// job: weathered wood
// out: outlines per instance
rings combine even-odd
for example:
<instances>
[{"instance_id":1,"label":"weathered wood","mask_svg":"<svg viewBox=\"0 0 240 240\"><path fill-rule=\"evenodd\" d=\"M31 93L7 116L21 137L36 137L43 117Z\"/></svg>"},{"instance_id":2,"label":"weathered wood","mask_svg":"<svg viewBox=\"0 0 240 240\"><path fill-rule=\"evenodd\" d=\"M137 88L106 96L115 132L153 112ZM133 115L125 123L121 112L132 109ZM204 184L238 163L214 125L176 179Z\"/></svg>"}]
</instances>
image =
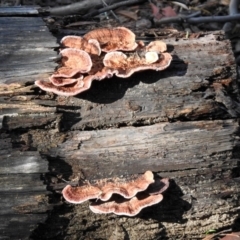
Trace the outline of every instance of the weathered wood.
<instances>
[{"instance_id":1,"label":"weathered wood","mask_svg":"<svg viewBox=\"0 0 240 240\"><path fill-rule=\"evenodd\" d=\"M74 180L81 173L87 180L119 177L131 174L142 173L148 170L159 172L160 176L174 179L169 190L164 196L164 202L140 213L139 218L132 219L101 215L95 216L88 208L88 204L76 205L73 211L75 216L70 221L71 228L68 232L81 239L93 239L97 229L92 230L88 228L98 221L98 238L109 239L112 233L109 229L113 229L120 224L124 228L130 239L139 239L139 235L144 239L155 239L158 235L161 239L166 237L173 238L186 233L186 238L200 237L210 229L218 229L234 222L238 215L238 204L236 200L239 196L238 186L239 182L239 173L234 177L234 173L240 171L238 164L239 125L237 120L218 120L214 121L207 121L164 123L141 127L129 127L118 129L76 132L70 133L66 141L55 148L50 150L49 161L61 160L71 166L71 171L60 165L54 170L62 173L65 178L71 176ZM75 232L77 228L77 222L86 219L87 224L81 227L81 231ZM139 230L145 224L146 218L152 230L144 233L146 228ZM166 227L166 232L161 231L162 227ZM133 229L140 234L134 235ZM159 221L163 224L159 230ZM115 221L110 221L113 217ZM174 228L174 233L170 230ZM107 230L103 229L107 226Z\"/></svg>"},{"instance_id":2,"label":"weathered wood","mask_svg":"<svg viewBox=\"0 0 240 240\"><path fill-rule=\"evenodd\" d=\"M0 136L0 153L1 157L0 178L1 185L0 190L0 239L28 239L32 232L38 225L40 223L45 221L47 217L46 213L50 208L46 189L40 176L48 171L48 163L42 159L37 151L29 151L23 152L16 148L14 149L12 145L12 140L11 136L2 133Z\"/></svg>"},{"instance_id":3,"label":"weathered wood","mask_svg":"<svg viewBox=\"0 0 240 240\"><path fill-rule=\"evenodd\" d=\"M4 237L16 238L16 231L11 232L13 224L20 224L24 229L31 225L30 231L19 231L22 239L26 239L31 235L35 239L114 239L114 235L122 239L199 238L208 230L231 226L238 215L239 183L239 124L237 120L240 110L239 97L234 60L230 43L226 40L222 32L205 33L185 39L181 33L162 34L174 59L169 69L161 72L148 71L136 74L128 79L111 78L100 82L95 81L90 90L76 97L57 97L47 94L28 84L39 78L47 79L56 66L51 59L57 55L52 49L58 46L55 39L48 33L43 23L33 18L0 18L8 26L4 29L5 35L0 37L1 48L0 52L5 61L0 61L0 104L2 124L0 146L0 153L3 158L0 173L0 180L4 182L0 188L1 198L0 210L3 214L0 218L9 221L0 224L0 230ZM137 216L133 218L99 215L90 212L87 203L74 206L64 203L57 193L66 183L60 179L71 180L81 177L89 180L120 177L141 173L147 170L153 170L163 177L171 177L171 183L162 203L144 210ZM36 227L37 223L44 221L49 207L46 197L48 193L40 178L41 173L45 175L44 180L53 191L52 201L60 205L56 209L51 211L45 223ZM28 41L15 30L19 27L25 33L31 31ZM19 24L13 24L17 19Z\"/></svg>"},{"instance_id":4,"label":"weathered wood","mask_svg":"<svg viewBox=\"0 0 240 240\"><path fill-rule=\"evenodd\" d=\"M51 208L48 197L49 192L46 189L43 179L44 175L48 172L48 162L44 160L34 146L31 145L32 141L31 134L22 135L24 131L28 128L40 127L44 128L48 125L55 125L59 116L53 116L56 110L56 106L51 106L50 101L46 107L42 106L36 102L31 102L30 99L35 98L32 94L34 93L30 86L24 85L29 82L33 82L37 78L43 78L48 77L49 73L53 71L57 64L51 59L57 55L54 49L58 45L41 18L37 16L38 13L35 8L0 8L0 16L5 16L0 18L1 33L0 40L0 133L0 159L1 163L0 172L0 239L29 239L34 230L47 219L47 213ZM23 132L12 131L8 131L11 122L11 127L23 131ZM3 96L11 96L11 103ZM31 17L20 17L24 15L31 15ZM12 116L19 116L13 119Z\"/></svg>"},{"instance_id":5,"label":"weathered wood","mask_svg":"<svg viewBox=\"0 0 240 240\"><path fill-rule=\"evenodd\" d=\"M17 15L23 16L38 15L38 11L37 8L24 6L15 7L11 6L13 7L0 7L0 16L19 16Z\"/></svg>"},{"instance_id":6,"label":"weathered wood","mask_svg":"<svg viewBox=\"0 0 240 240\"><path fill-rule=\"evenodd\" d=\"M47 78L50 72L51 74L57 65L53 60L57 55L53 48L58 47L55 39L49 31L42 19L39 17L18 17L8 17L0 18L1 31L2 33L0 39L0 85L14 83L23 84L27 82L32 82L38 79Z\"/></svg>"},{"instance_id":7,"label":"weathered wood","mask_svg":"<svg viewBox=\"0 0 240 240\"><path fill-rule=\"evenodd\" d=\"M230 42L223 39L224 35L220 31L213 34L206 34L202 37L197 39L184 40L172 38L165 39L175 59L169 68L164 71L160 72L149 71L138 73L127 79L112 78L99 82L94 81L92 87L89 91L78 96L74 100L61 97L57 98L59 107L62 111L69 106L77 108L80 118L69 117L66 114L66 121L63 122L64 129L92 129L106 127L116 127L124 125L144 125L167 121L179 120L216 119L235 117L240 110L238 102L234 109L225 105L227 100L234 105L234 96L237 97L238 92L236 82L236 74L233 56L228 54L231 50ZM224 85L223 89L218 88L214 84L217 83Z\"/></svg>"},{"instance_id":8,"label":"weathered wood","mask_svg":"<svg viewBox=\"0 0 240 240\"><path fill-rule=\"evenodd\" d=\"M183 170L187 173L186 169L205 168L216 165L223 165L225 161L232 158L234 148L239 144L236 134L239 130L238 122L231 120L225 121L207 121L187 122L167 123L155 124L151 126L137 127L127 127L119 129L113 129L93 131L88 131L74 132L66 136L67 140L56 148L52 149L49 154L52 157L59 158L73 167L73 173L78 173L82 170L87 179L102 178L141 173L147 170L163 172L172 171L168 175L176 177L178 173L173 171L179 171ZM228 163L230 168L236 167L236 161ZM64 168L60 172L64 173Z\"/></svg>"}]
</instances>

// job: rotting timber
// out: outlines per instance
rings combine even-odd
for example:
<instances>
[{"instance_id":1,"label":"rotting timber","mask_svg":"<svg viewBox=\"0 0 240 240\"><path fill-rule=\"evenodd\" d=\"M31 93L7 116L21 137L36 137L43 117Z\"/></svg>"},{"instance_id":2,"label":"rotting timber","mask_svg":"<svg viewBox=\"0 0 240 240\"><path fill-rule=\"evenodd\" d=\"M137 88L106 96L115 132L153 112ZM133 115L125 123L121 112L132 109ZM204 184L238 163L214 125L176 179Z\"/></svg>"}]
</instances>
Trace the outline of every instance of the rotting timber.
<instances>
[{"instance_id":1,"label":"rotting timber","mask_svg":"<svg viewBox=\"0 0 240 240\"><path fill-rule=\"evenodd\" d=\"M75 97L61 97L39 91L32 81L50 75L56 65L49 61L48 54L57 55L53 50L56 44L45 48L45 53L41 53L41 72L30 70L29 62L24 62L26 51L22 50L11 53L11 57L14 68L2 60L0 64L5 71L0 80L0 102L2 127L1 132L1 176L3 184L1 191L1 217L4 223L0 225L1 235L15 239L22 233L22 239L38 239L150 239L179 238L190 239L202 237L207 230L233 226L239 215L239 171L239 123L238 118L240 110L238 85L231 45L222 32L202 33L184 40L184 33L156 32L167 43L174 60L169 68L162 72L149 71L138 73L127 79L112 78L98 82L94 81L90 90ZM170 187L164 195L164 201L157 205L145 209L134 218L95 214L90 211L87 203L76 205L66 204L59 193L66 184L61 179L69 180L84 179L91 181L106 178L127 177L132 174L140 174L150 169L160 175L171 179ZM14 224L20 225L31 230L23 232L13 228ZM9 38L16 42L14 33L10 33ZM28 54L28 61L38 55ZM22 59L21 65L13 59ZM36 24L32 29L39 29ZM46 192L45 187L53 192Z\"/></svg>"}]
</instances>

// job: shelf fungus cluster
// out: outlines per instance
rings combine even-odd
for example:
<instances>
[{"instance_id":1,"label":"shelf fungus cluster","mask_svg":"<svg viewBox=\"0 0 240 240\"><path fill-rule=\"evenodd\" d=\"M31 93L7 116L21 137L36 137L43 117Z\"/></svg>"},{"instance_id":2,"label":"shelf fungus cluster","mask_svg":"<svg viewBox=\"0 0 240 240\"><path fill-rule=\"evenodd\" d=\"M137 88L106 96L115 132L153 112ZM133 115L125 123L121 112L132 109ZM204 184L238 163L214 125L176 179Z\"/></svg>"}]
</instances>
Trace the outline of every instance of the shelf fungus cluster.
<instances>
[{"instance_id":1,"label":"shelf fungus cluster","mask_svg":"<svg viewBox=\"0 0 240 240\"><path fill-rule=\"evenodd\" d=\"M142 209L153 205L158 203L162 201L163 197L162 193L168 188L169 184L169 180L166 178L162 179L155 177L151 171L146 171L144 174L130 181L123 182L119 180L111 181L102 181L97 183L93 185L88 184L83 186L73 187L71 185L67 185L62 192L64 198L70 203L79 204L84 202L90 200L90 209L95 213L114 213L118 215L134 216L138 214Z\"/></svg>"},{"instance_id":2,"label":"shelf fungus cluster","mask_svg":"<svg viewBox=\"0 0 240 240\"><path fill-rule=\"evenodd\" d=\"M110 78L115 75L121 78L128 78L135 72L150 69L158 71L164 70L170 65L172 58L170 54L166 52L167 48L165 43L159 40L151 42L146 46L142 41L136 42L135 34L125 27L116 27L118 28L106 29L108 28L97 29L89 32L82 37L76 36L66 36L61 40L62 50L60 51L61 59L60 67L52 74L48 81L40 80L35 81L36 85L45 91L52 92L59 95L69 96L73 96L89 89L93 80L102 80L106 78Z\"/></svg>"}]
</instances>

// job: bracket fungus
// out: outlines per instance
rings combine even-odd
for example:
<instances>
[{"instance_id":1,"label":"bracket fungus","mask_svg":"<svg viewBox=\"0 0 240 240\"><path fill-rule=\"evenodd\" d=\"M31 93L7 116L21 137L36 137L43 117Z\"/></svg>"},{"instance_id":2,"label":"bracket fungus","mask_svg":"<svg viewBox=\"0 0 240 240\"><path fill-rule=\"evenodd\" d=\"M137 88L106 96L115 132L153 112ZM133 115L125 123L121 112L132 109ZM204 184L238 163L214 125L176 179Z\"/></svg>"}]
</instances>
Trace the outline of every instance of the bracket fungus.
<instances>
[{"instance_id":1,"label":"bracket fungus","mask_svg":"<svg viewBox=\"0 0 240 240\"><path fill-rule=\"evenodd\" d=\"M100 56L101 52L101 48L99 42L98 43L97 39L90 39L88 40L79 36L73 36L69 35L71 36L66 36L62 38L61 43L63 46L64 47L73 48L83 50L90 54Z\"/></svg>"},{"instance_id":2,"label":"bracket fungus","mask_svg":"<svg viewBox=\"0 0 240 240\"><path fill-rule=\"evenodd\" d=\"M85 90L84 88L85 84L82 78L78 78L74 83L62 86L55 86L53 83L40 80L35 81L35 84L39 87L45 91L52 92L58 95L67 96L71 96L76 95L80 93ZM89 88L88 86L87 90Z\"/></svg>"},{"instance_id":3,"label":"bracket fungus","mask_svg":"<svg viewBox=\"0 0 240 240\"><path fill-rule=\"evenodd\" d=\"M112 182L100 183L94 186L90 185L88 186L72 187L68 185L64 188L63 193L64 198L68 201L77 203L74 199L79 199L79 203L80 203L87 200L92 199L92 198L87 199L86 199L85 195L89 188L90 195L93 196L93 191L95 191L95 197L93 197L93 198L97 198L103 201L106 201L110 199L113 194L118 194L122 196L127 199L131 198L137 194L139 192L141 192L147 189L150 184L154 182L154 177L152 172L151 171L147 171L142 175L140 176L136 179L132 181L126 182L120 183L122 182Z\"/></svg>"},{"instance_id":4,"label":"bracket fungus","mask_svg":"<svg viewBox=\"0 0 240 240\"><path fill-rule=\"evenodd\" d=\"M121 182L119 179L111 182L107 181L101 181L93 185L88 184L83 186L75 187L68 185L64 188L62 192L63 196L68 202L77 204L82 203L86 201L95 199L90 205L91 210L96 213L114 213L118 215L122 215L133 216L139 213L143 208L159 203L163 199L163 195L161 193L167 189L169 185L169 179L164 179L156 178L151 171L146 171L144 174L138 177L133 180L125 182Z\"/></svg>"},{"instance_id":5,"label":"bracket fungus","mask_svg":"<svg viewBox=\"0 0 240 240\"><path fill-rule=\"evenodd\" d=\"M73 96L89 89L91 86L93 80L102 80L106 78L110 78L115 75L118 77L125 78L129 77L135 72L150 69L158 71L164 70L166 68L171 64L172 56L166 52L167 48L166 44L159 40L151 42L146 46L142 41L136 42L134 33L130 30L124 27L109 28L96 29L89 32L82 37L76 36L67 36L62 39L61 43L64 48L60 53L61 57L61 66L49 77L49 81L38 80L34 83L42 89L46 91L65 96Z\"/></svg>"},{"instance_id":6,"label":"bracket fungus","mask_svg":"<svg viewBox=\"0 0 240 240\"><path fill-rule=\"evenodd\" d=\"M145 51L148 51L146 52L150 51L152 52L153 51L158 53L159 54L164 52L167 51L167 47L166 43L165 43L162 41L156 40L158 41L153 41L148 44L145 48Z\"/></svg>"},{"instance_id":7,"label":"bracket fungus","mask_svg":"<svg viewBox=\"0 0 240 240\"><path fill-rule=\"evenodd\" d=\"M170 65L172 58L172 56L168 53L162 53L159 58L156 52L147 52L143 58L139 55L135 56L135 54L129 56L129 57L125 54L121 52L116 51L114 52L110 52L106 54L103 60L104 66L115 70L115 74L117 77L126 78L131 76L134 72L146 70L151 69L158 71L164 70L165 69Z\"/></svg>"},{"instance_id":8,"label":"bracket fungus","mask_svg":"<svg viewBox=\"0 0 240 240\"><path fill-rule=\"evenodd\" d=\"M110 29L106 28L98 29L91 31L84 35L83 37L88 40L92 39L96 39L100 44L102 51L106 52L119 50L126 51L131 51L135 50L138 46L138 45L135 40L135 34L130 30L124 27L118 27Z\"/></svg>"},{"instance_id":9,"label":"bracket fungus","mask_svg":"<svg viewBox=\"0 0 240 240\"><path fill-rule=\"evenodd\" d=\"M77 70L82 73L86 73L89 72L92 67L92 61L88 53L82 50L71 48L65 48L67 49L63 49L60 53L62 57L62 58L61 62L64 67L69 68L74 70L78 69Z\"/></svg>"},{"instance_id":10,"label":"bracket fungus","mask_svg":"<svg viewBox=\"0 0 240 240\"><path fill-rule=\"evenodd\" d=\"M96 201L91 203L89 207L92 212L97 213L114 213L117 215L134 216L138 214L142 209L156 204L162 201L164 195L160 194L154 195L150 195L144 192L141 192L129 200L127 199L122 198L124 197L114 196L111 200L106 202L100 201Z\"/></svg>"}]
</instances>

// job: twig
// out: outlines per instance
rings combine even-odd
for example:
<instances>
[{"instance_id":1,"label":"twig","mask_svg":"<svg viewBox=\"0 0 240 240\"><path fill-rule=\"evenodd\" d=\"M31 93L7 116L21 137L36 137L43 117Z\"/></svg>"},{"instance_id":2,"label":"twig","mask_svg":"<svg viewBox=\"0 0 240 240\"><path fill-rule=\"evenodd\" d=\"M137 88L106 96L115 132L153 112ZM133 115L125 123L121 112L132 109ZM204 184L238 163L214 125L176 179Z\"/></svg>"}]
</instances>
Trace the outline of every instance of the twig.
<instances>
[{"instance_id":1,"label":"twig","mask_svg":"<svg viewBox=\"0 0 240 240\"><path fill-rule=\"evenodd\" d=\"M64 15L69 15L78 13L79 14L84 14L89 11L89 9L102 7L102 1L100 0L83 0L83 1L72 4L65 6L51 8L46 11L53 15L59 15L57 16ZM118 0L105 0L107 4L118 2L120 1Z\"/></svg>"},{"instance_id":2,"label":"twig","mask_svg":"<svg viewBox=\"0 0 240 240\"><path fill-rule=\"evenodd\" d=\"M121 22L117 15L111 10L110 11L110 12L115 19L120 23L121 23ZM102 1L106 8L107 7L108 7L107 3L103 0Z\"/></svg>"},{"instance_id":3,"label":"twig","mask_svg":"<svg viewBox=\"0 0 240 240\"><path fill-rule=\"evenodd\" d=\"M238 0L231 0L229 6L229 15L233 15L238 14L238 7L240 3L240 1Z\"/></svg>"},{"instance_id":4,"label":"twig","mask_svg":"<svg viewBox=\"0 0 240 240\"><path fill-rule=\"evenodd\" d=\"M231 0L229 6L229 15L232 16L238 14L238 7L240 3L240 1L238 0ZM234 24L230 22L228 22L224 24L223 29L226 33L230 33L233 29L234 28Z\"/></svg>"},{"instance_id":5,"label":"twig","mask_svg":"<svg viewBox=\"0 0 240 240\"><path fill-rule=\"evenodd\" d=\"M156 25L164 24L169 23L189 23L194 24L210 22L229 22L233 21L240 20L240 14L235 14L237 15L229 16L218 16L200 17L193 17L189 18L185 17L173 17L165 18L158 20L155 19L154 21Z\"/></svg>"},{"instance_id":6,"label":"twig","mask_svg":"<svg viewBox=\"0 0 240 240\"><path fill-rule=\"evenodd\" d=\"M110 6L102 8L98 10L92 12L83 16L83 18L88 18L93 17L107 11L113 10L122 6L127 6L139 3L145 2L147 0L127 0L129 1L124 1L114 4L113 4Z\"/></svg>"}]
</instances>

